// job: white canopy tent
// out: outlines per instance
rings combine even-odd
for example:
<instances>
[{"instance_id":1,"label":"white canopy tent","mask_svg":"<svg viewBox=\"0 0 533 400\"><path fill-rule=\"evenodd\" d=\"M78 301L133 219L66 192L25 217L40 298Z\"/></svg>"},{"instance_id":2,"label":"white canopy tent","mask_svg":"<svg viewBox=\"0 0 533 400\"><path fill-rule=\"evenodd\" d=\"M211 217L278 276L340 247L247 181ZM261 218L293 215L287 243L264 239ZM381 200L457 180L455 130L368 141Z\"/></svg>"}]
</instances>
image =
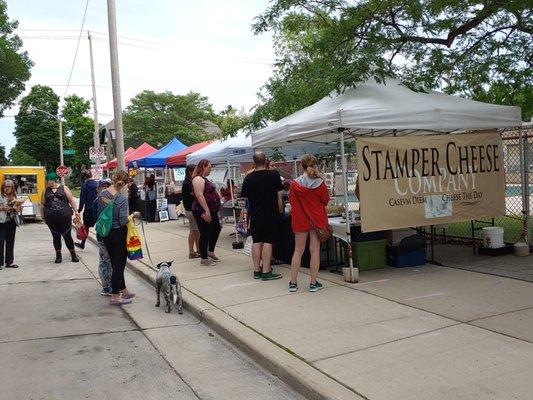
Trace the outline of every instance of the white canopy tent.
<instances>
[{"instance_id":1,"label":"white canopy tent","mask_svg":"<svg viewBox=\"0 0 533 400\"><path fill-rule=\"evenodd\" d=\"M346 138L351 140L363 135L381 136L394 135L450 133L456 131L476 130L517 126L521 125L521 112L520 107L493 105L435 92L423 93L412 91L394 79L387 79L386 84L379 84L373 80L369 80L340 94L334 92L312 105L294 113L252 134L253 148L281 147L301 143L328 143L340 142L343 178L346 186L345 132L350 133ZM353 261L350 256L350 281L357 281L357 272L353 265ZM350 222L346 217L346 237L350 238ZM344 190L344 199L346 210L348 210L348 192ZM348 249L351 254L350 244L348 239Z\"/></svg>"},{"instance_id":2,"label":"white canopy tent","mask_svg":"<svg viewBox=\"0 0 533 400\"><path fill-rule=\"evenodd\" d=\"M252 141L251 136L247 135L245 131L240 130L235 137L231 137L223 140L216 141L197 151L187 155L186 160L187 164L196 164L202 159L207 159L214 165L221 164L225 164L228 162L251 162L253 154Z\"/></svg>"},{"instance_id":3,"label":"white canopy tent","mask_svg":"<svg viewBox=\"0 0 533 400\"><path fill-rule=\"evenodd\" d=\"M350 88L340 94L334 92L316 103L278 121L254 133L252 137L254 147L261 148L308 142L329 143L339 140L338 128L349 129L358 135L371 134L378 136L394 133L407 135L413 131L425 131L429 134L452 132L458 130L474 130L515 126L520 124L520 107L493 105L435 92L423 93L411 91L395 79L388 79L385 84L379 84L372 80L367 81L354 88Z\"/></svg>"}]
</instances>

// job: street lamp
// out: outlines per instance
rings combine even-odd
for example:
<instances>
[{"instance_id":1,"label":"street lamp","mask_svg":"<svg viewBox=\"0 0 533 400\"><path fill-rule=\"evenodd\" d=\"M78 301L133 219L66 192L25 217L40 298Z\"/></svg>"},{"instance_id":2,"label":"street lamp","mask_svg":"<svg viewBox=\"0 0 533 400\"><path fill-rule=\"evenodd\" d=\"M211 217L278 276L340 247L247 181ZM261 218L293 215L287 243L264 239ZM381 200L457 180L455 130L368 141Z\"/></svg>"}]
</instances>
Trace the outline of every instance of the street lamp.
<instances>
[{"instance_id":1,"label":"street lamp","mask_svg":"<svg viewBox=\"0 0 533 400\"><path fill-rule=\"evenodd\" d=\"M59 124L59 134L60 154L60 165L64 165L63 144L62 122L61 118L50 113L46 111L30 106L26 111L27 115L32 115L35 111L43 113L57 120ZM61 184L64 185L65 181L64 182L64 177L61 177Z\"/></svg>"}]
</instances>

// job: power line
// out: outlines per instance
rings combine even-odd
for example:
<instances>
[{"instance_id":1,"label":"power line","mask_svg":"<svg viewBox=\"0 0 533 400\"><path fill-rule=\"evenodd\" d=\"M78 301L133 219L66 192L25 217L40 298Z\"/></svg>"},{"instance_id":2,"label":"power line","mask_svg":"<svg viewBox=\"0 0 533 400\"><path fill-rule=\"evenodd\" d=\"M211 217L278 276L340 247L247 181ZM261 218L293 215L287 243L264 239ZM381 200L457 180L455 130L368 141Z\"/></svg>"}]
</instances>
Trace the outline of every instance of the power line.
<instances>
[{"instance_id":1,"label":"power line","mask_svg":"<svg viewBox=\"0 0 533 400\"><path fill-rule=\"evenodd\" d=\"M86 0L86 4L85 7L81 26L75 52L73 61L69 76L69 77L63 98L64 99L68 91L72 76L77 56L83 30L86 18L89 1L90 0Z\"/></svg>"}]
</instances>

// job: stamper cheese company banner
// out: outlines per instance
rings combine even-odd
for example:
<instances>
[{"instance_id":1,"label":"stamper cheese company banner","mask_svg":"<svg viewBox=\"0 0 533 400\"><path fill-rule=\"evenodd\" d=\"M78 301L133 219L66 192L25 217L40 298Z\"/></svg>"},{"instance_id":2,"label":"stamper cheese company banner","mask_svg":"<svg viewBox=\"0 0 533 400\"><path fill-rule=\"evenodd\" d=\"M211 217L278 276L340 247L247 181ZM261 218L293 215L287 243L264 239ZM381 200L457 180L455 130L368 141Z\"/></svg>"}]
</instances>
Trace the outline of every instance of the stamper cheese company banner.
<instances>
[{"instance_id":1,"label":"stamper cheese company banner","mask_svg":"<svg viewBox=\"0 0 533 400\"><path fill-rule=\"evenodd\" d=\"M471 134L374 138L357 139L357 155L362 231L370 231L432 225L504 215L505 211L505 187L504 162L501 136L496 131Z\"/></svg>"}]
</instances>

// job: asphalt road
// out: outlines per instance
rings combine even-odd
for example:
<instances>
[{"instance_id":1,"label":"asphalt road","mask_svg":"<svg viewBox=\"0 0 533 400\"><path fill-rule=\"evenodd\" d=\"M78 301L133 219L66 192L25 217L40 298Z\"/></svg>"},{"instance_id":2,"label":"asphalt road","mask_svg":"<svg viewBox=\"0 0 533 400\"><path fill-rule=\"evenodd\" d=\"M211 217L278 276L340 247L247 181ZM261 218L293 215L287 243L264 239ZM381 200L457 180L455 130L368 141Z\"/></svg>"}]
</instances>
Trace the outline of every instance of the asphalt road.
<instances>
[{"instance_id":1,"label":"asphalt road","mask_svg":"<svg viewBox=\"0 0 533 400\"><path fill-rule=\"evenodd\" d=\"M109 399L120 398L137 399L303 399L299 395L218 336L194 316L186 312L165 314L163 307L155 308L155 290L145 282L130 273L126 275L127 286L138 295L132 304L122 307L112 307L108 305L109 298L100 296L97 268L98 263L96 247L88 242L85 250L79 252L81 263L71 263L64 248L64 262L59 265L53 264L54 254L49 231L44 224L30 224L18 229L15 257L20 269L5 269L0 271L0 400Z\"/></svg>"}]
</instances>

